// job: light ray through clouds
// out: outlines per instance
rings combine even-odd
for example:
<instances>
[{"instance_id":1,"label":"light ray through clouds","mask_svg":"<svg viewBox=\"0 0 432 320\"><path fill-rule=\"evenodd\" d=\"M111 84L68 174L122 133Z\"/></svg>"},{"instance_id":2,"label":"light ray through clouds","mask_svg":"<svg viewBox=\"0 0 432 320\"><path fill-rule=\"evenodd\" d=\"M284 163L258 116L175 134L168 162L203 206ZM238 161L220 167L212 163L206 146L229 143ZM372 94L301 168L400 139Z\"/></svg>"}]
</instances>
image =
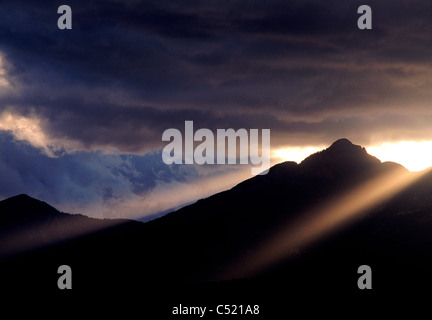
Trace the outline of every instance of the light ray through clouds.
<instances>
[{"instance_id":1,"label":"light ray through clouds","mask_svg":"<svg viewBox=\"0 0 432 320\"><path fill-rule=\"evenodd\" d=\"M60 221L67 219L66 228L61 228L52 221L46 222L42 222L28 226L24 225L11 231L7 231L1 234L1 247L2 259L8 258L46 247L55 245L60 242L72 240L76 238L100 231L126 223L126 221L118 219L112 220L109 219L88 221L84 224L79 216L77 220L73 217L56 217Z\"/></svg>"},{"instance_id":2,"label":"light ray through clouds","mask_svg":"<svg viewBox=\"0 0 432 320\"><path fill-rule=\"evenodd\" d=\"M389 199L409 186L422 176L428 171L413 173L404 170L400 168L396 168L362 184L332 199L318 205L311 210L299 214L298 220L275 231L273 236L259 244L252 252L239 258L237 262L230 266L221 274L216 277L224 279L241 278L253 276L273 265L294 254L306 246L345 226L355 219L360 217L369 209Z\"/></svg>"}]
</instances>

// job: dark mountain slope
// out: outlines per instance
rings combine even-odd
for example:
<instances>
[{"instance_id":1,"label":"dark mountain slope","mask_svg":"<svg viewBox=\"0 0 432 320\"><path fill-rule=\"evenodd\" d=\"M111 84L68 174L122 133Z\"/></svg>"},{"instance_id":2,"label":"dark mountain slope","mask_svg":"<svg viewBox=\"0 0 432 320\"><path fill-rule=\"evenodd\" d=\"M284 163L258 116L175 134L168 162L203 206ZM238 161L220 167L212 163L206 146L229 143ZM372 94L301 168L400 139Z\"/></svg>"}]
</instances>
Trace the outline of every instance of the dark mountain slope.
<instances>
[{"instance_id":1,"label":"dark mountain slope","mask_svg":"<svg viewBox=\"0 0 432 320\"><path fill-rule=\"evenodd\" d=\"M241 296L258 299L271 298L279 302L283 298L275 293L280 290L297 302L314 292L323 299L348 299L359 297L386 297L403 294L408 288L413 296L427 288L431 278L428 273L432 266L432 246L430 234L432 227L432 174L427 172L417 177L395 163L383 163L368 154L365 149L342 138L327 149L312 155L299 164L287 162L272 167L267 175L254 177L225 192L220 193L148 223L115 220L107 221L61 213L44 203L26 196L19 196L0 202L2 283L10 288L26 287L59 295L56 283L58 265L67 264L74 270L74 295L94 293L119 296L119 291L129 297L132 291L147 288L142 299L151 299L151 292L188 292L195 299L203 298L199 291L211 298L220 295L231 297ZM342 228L303 244L294 246L291 238L302 225L298 223L310 214L313 220L339 211L344 212L353 211L354 219ZM366 295L357 288L357 268L364 263L370 265L374 273L374 290ZM264 247L269 243L287 246L287 250L253 274L247 272L247 266L265 260L261 252L272 252L272 247ZM10 256L11 246L6 237L18 232L24 232L26 242L39 244L28 251L22 250L17 254ZM400 188L391 188L401 182L399 176L408 176L411 180ZM287 234L278 242L271 239L285 229ZM353 210L339 207L343 200L349 209L353 204L345 199L358 203ZM212 280L231 280L233 275L240 280L207 283ZM364 190L356 198L349 197L359 190ZM379 184L370 184L377 179L381 179ZM179 297L175 295L174 301L179 304ZM229 272L237 268L236 274Z\"/></svg>"}]
</instances>

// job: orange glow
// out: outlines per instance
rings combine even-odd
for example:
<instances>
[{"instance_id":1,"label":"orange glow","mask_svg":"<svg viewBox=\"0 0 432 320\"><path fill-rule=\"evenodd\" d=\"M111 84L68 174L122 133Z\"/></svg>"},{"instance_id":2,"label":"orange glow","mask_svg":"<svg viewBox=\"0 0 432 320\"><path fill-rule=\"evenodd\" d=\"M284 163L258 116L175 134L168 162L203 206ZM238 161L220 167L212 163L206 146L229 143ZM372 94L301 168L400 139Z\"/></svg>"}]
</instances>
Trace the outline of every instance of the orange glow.
<instances>
[{"instance_id":1,"label":"orange glow","mask_svg":"<svg viewBox=\"0 0 432 320\"><path fill-rule=\"evenodd\" d=\"M368 153L374 155L382 161L391 161L399 163L411 171L420 171L432 166L432 141L401 141L394 143L384 143L367 147Z\"/></svg>"},{"instance_id":2,"label":"orange glow","mask_svg":"<svg viewBox=\"0 0 432 320\"><path fill-rule=\"evenodd\" d=\"M322 150L326 148L325 146L309 146L305 147L285 147L277 149L272 152L272 159L276 162L289 161L293 161L299 163L307 157L312 154Z\"/></svg>"}]
</instances>

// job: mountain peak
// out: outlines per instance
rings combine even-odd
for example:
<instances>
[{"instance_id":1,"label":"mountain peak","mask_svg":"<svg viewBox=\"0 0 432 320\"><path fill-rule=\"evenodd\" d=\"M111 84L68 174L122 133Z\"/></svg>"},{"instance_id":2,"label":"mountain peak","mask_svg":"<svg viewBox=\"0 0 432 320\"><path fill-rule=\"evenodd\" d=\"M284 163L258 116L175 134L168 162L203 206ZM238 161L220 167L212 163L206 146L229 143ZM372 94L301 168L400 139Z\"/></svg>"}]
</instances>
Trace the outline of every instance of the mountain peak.
<instances>
[{"instance_id":1,"label":"mountain peak","mask_svg":"<svg viewBox=\"0 0 432 320\"><path fill-rule=\"evenodd\" d=\"M322 169L326 168L343 173L359 171L379 164L382 162L374 157L368 154L365 148L354 144L346 138L343 138L336 141L328 148L314 154L313 154L302 161L301 165L304 167Z\"/></svg>"},{"instance_id":2,"label":"mountain peak","mask_svg":"<svg viewBox=\"0 0 432 320\"><path fill-rule=\"evenodd\" d=\"M44 202L31 197L25 194L22 194L0 201L0 212L13 212L14 215L19 215L27 219L31 219L38 218L55 215L59 214L60 212L51 206ZM0 219L8 219L5 215L1 215Z\"/></svg>"},{"instance_id":3,"label":"mountain peak","mask_svg":"<svg viewBox=\"0 0 432 320\"><path fill-rule=\"evenodd\" d=\"M359 146L353 144L352 142L345 138L343 138L334 142L328 149L341 149L339 150L345 149L349 149L354 147L354 148Z\"/></svg>"},{"instance_id":4,"label":"mountain peak","mask_svg":"<svg viewBox=\"0 0 432 320\"><path fill-rule=\"evenodd\" d=\"M21 194L14 196L7 199L9 201L40 201L34 198L33 198L26 194Z\"/></svg>"},{"instance_id":5,"label":"mountain peak","mask_svg":"<svg viewBox=\"0 0 432 320\"><path fill-rule=\"evenodd\" d=\"M336 141L328 148L324 150L325 152L335 154L341 155L344 154L355 154L357 157L360 156L368 155L366 150L363 146L353 144L351 141L345 138L343 138Z\"/></svg>"}]
</instances>

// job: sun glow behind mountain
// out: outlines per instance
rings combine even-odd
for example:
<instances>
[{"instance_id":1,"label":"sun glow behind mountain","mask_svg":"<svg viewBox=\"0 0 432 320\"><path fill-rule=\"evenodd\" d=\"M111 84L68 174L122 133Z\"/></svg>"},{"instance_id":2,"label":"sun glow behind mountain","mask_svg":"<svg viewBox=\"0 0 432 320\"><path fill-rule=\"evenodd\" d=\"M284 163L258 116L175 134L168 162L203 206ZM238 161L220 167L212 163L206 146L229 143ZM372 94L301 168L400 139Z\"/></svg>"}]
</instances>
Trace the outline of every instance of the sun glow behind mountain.
<instances>
[{"instance_id":1,"label":"sun glow behind mountain","mask_svg":"<svg viewBox=\"0 0 432 320\"><path fill-rule=\"evenodd\" d=\"M276 162L287 161L294 161L300 163L304 159L310 155L326 148L325 146L307 146L305 147L286 147L277 149L273 151L273 158Z\"/></svg>"},{"instance_id":2,"label":"sun glow behind mountain","mask_svg":"<svg viewBox=\"0 0 432 320\"><path fill-rule=\"evenodd\" d=\"M416 171L420 171L432 166L432 141L399 141L401 142L389 143L384 143L367 147L366 148L369 154L373 155L382 161L391 161L396 162L402 165L410 171L414 172Z\"/></svg>"},{"instance_id":3,"label":"sun glow behind mountain","mask_svg":"<svg viewBox=\"0 0 432 320\"><path fill-rule=\"evenodd\" d=\"M376 157L383 162L388 161L399 163L412 172L420 171L432 166L432 141L401 141L397 142L385 142L377 144L373 144L366 147L368 153ZM273 151L273 158L277 161L294 161L299 163L310 155L326 148L325 146L312 146L302 147L286 147L277 149Z\"/></svg>"}]
</instances>

